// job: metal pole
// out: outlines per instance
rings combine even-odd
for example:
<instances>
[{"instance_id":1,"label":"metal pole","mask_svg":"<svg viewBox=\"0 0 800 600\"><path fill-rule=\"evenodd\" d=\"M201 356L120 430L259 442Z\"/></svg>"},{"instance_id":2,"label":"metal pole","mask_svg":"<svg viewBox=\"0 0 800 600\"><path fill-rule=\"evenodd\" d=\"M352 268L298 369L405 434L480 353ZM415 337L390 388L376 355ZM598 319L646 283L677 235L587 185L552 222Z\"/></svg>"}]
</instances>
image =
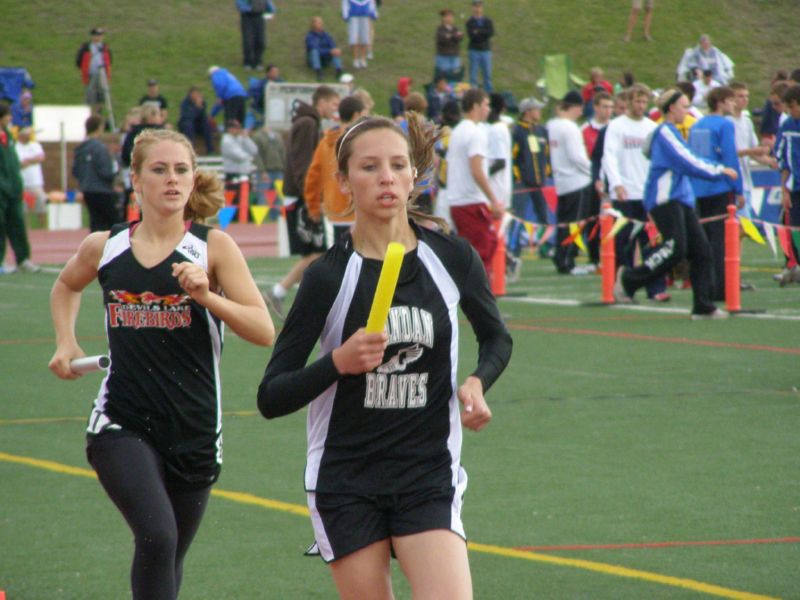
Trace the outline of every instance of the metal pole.
<instances>
[{"instance_id":1,"label":"metal pole","mask_svg":"<svg viewBox=\"0 0 800 600\"><path fill-rule=\"evenodd\" d=\"M65 135L65 126L64 121L60 121L60 152L61 174L61 188L66 194L67 188L67 153Z\"/></svg>"},{"instance_id":2,"label":"metal pole","mask_svg":"<svg viewBox=\"0 0 800 600\"><path fill-rule=\"evenodd\" d=\"M100 73L101 83L104 93L106 107L108 114L108 121L112 131L116 132L117 130L115 126L112 103L110 87L104 65L100 69Z\"/></svg>"}]
</instances>

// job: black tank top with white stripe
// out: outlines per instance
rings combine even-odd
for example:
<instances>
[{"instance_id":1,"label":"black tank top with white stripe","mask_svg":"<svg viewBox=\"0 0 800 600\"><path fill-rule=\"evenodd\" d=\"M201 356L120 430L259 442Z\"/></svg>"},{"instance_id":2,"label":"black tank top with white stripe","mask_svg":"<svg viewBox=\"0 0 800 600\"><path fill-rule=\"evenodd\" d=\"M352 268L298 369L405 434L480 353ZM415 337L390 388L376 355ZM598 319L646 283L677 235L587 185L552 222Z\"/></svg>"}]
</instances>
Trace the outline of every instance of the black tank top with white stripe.
<instances>
[{"instance_id":1,"label":"black tank top with white stripe","mask_svg":"<svg viewBox=\"0 0 800 600\"><path fill-rule=\"evenodd\" d=\"M99 391L88 427L89 435L120 428L139 434L155 447L163 457L169 473L187 484L201 486L213 483L218 477L222 460L221 415L219 365L223 335L223 324L207 310L192 300L172 274L172 263L190 261L208 270L208 227L197 224L188 225L184 236L173 252L160 263L150 268L141 265L132 252L130 236L135 225L123 224L112 229L99 266L98 279L102 288L111 365Z\"/></svg>"}]
</instances>

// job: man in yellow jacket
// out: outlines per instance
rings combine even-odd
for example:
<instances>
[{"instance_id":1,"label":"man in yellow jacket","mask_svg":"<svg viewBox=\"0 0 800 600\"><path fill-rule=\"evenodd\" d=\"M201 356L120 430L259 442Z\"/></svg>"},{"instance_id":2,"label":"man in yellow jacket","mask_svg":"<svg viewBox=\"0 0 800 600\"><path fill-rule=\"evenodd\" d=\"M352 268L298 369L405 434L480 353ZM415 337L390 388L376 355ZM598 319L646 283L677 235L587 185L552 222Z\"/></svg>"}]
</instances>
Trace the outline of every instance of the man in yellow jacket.
<instances>
[{"instance_id":1,"label":"man in yellow jacket","mask_svg":"<svg viewBox=\"0 0 800 600\"><path fill-rule=\"evenodd\" d=\"M339 105L340 125L327 131L317 146L305 178L304 196L309 216L316 222L320 222L324 215L333 225L333 243L349 231L354 221L354 217L350 203L350 197L341 192L335 175L338 169L336 154L336 143L347 128L367 113L363 102L355 96L349 96L341 100Z\"/></svg>"}]
</instances>

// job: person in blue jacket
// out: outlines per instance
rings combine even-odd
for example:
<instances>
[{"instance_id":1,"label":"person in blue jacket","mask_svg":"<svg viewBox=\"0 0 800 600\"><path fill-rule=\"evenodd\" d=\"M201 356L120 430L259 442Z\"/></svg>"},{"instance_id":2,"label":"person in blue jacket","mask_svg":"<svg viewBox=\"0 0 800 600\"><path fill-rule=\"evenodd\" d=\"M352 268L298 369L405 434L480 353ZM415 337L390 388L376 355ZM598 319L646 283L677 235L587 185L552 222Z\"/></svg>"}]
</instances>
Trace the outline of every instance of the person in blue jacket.
<instances>
[{"instance_id":1,"label":"person in blue jacket","mask_svg":"<svg viewBox=\"0 0 800 600\"><path fill-rule=\"evenodd\" d=\"M737 179L733 181L727 178L712 180L692 177L692 186L697 199L697 211L700 219L722 217L702 224L711 247L713 260L714 279L713 296L714 301L723 301L725 297L725 231L724 218L727 214L727 205L735 201L739 208L744 207L744 199L741 172L736 146L734 125L725 115L733 114L735 95L733 90L725 85L711 90L707 96L707 101L710 113L701 119L690 129L689 146L694 154L708 161L722 164L736 171Z\"/></svg>"},{"instance_id":2,"label":"person in blue jacket","mask_svg":"<svg viewBox=\"0 0 800 600\"><path fill-rule=\"evenodd\" d=\"M800 227L800 84L795 84L785 92L783 99L789 114L779 129L776 141L775 152L781 174L782 188L782 202L783 210L789 225L795 227ZM791 235L793 256L787 261L786 267L782 273L779 282L782 287L791 282L800 283L800 267L797 262L800 257L796 236Z\"/></svg>"},{"instance_id":3,"label":"person in blue jacket","mask_svg":"<svg viewBox=\"0 0 800 600\"><path fill-rule=\"evenodd\" d=\"M248 98L246 90L236 77L229 70L216 66L211 66L208 71L211 83L219 102L212 109L211 114L213 118L220 110L224 110L224 119L226 123L234 119L244 124L246 117L246 106Z\"/></svg>"},{"instance_id":4,"label":"person in blue jacket","mask_svg":"<svg viewBox=\"0 0 800 600\"><path fill-rule=\"evenodd\" d=\"M342 72L341 52L332 36L324 28L324 23L322 17L316 15L311 19L310 28L305 37L306 54L308 66L316 72L318 82L323 80L323 69L331 64L335 67L337 81Z\"/></svg>"},{"instance_id":5,"label":"person in blue jacket","mask_svg":"<svg viewBox=\"0 0 800 600\"><path fill-rule=\"evenodd\" d=\"M643 150L651 161L644 193L644 207L655 223L662 237L662 242L640 267L621 266L618 271L614 291L615 300L620 303L631 303L636 290L665 275L684 258L689 260L693 294L692 319L716 319L728 317L728 313L715 307L712 300L713 276L711 250L708 240L695 212L695 196L689 179L695 177L716 180L726 177L734 180L738 177L735 170L718 163L712 163L695 156L687 146L675 125L683 122L691 102L680 90L672 88L664 92L657 103L665 121L649 137Z\"/></svg>"}]
</instances>

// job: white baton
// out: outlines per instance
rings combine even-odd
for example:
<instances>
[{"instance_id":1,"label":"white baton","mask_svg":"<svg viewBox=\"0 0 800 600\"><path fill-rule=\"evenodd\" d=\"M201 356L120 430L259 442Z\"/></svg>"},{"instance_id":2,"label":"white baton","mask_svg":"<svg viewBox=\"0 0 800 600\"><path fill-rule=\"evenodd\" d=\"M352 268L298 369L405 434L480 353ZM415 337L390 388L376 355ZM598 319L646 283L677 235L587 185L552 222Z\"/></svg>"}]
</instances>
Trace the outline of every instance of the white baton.
<instances>
[{"instance_id":1,"label":"white baton","mask_svg":"<svg viewBox=\"0 0 800 600\"><path fill-rule=\"evenodd\" d=\"M110 365L110 359L105 355L98 355L94 356L88 356L70 361L70 367L73 372L81 374L88 373L94 371L107 369Z\"/></svg>"}]
</instances>

